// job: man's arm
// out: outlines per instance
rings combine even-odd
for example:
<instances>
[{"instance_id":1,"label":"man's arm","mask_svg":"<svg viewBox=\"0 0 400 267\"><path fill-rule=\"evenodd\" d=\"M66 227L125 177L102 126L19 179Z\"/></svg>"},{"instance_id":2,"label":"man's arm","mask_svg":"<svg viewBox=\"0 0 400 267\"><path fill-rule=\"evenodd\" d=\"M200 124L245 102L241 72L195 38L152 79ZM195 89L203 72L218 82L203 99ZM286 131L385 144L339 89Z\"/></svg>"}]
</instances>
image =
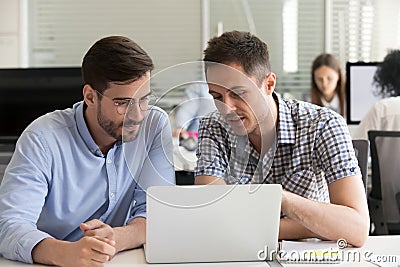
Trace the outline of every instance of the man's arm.
<instances>
[{"instance_id":1,"label":"man's arm","mask_svg":"<svg viewBox=\"0 0 400 267\"><path fill-rule=\"evenodd\" d=\"M206 185L210 184L217 185L223 185L227 183L221 178L214 176L204 175L200 175L195 177L195 185Z\"/></svg>"},{"instance_id":2,"label":"man's arm","mask_svg":"<svg viewBox=\"0 0 400 267\"><path fill-rule=\"evenodd\" d=\"M279 235L279 239L282 240L293 240L307 238L313 238L315 237L323 239L325 239L311 231L304 226L298 222L292 219L285 216L285 217L280 219Z\"/></svg>"},{"instance_id":3,"label":"man's arm","mask_svg":"<svg viewBox=\"0 0 400 267\"><path fill-rule=\"evenodd\" d=\"M343 238L350 244L357 246L361 246L365 243L369 230L369 214L362 182L360 176L351 176L334 182L329 185L329 190L331 197L331 204L323 203L307 199L287 191L283 191L282 202L282 210L288 217L282 218L280 222L279 239L295 239L317 237L322 239L335 240ZM202 175L195 178L195 184L201 185L210 184L225 184L224 180L218 177Z\"/></svg>"},{"instance_id":4,"label":"man's arm","mask_svg":"<svg viewBox=\"0 0 400 267\"><path fill-rule=\"evenodd\" d=\"M83 238L75 242L62 241L51 238L46 238L37 244L32 251L32 257L34 262L39 263L66 267L71 266L71 267L80 266L103 266L103 264L111 259L116 252L114 246L116 242L105 238L97 237L83 237Z\"/></svg>"},{"instance_id":5,"label":"man's arm","mask_svg":"<svg viewBox=\"0 0 400 267\"><path fill-rule=\"evenodd\" d=\"M280 220L279 239L297 239L304 238L319 237L319 236L305 227L305 226L294 220L290 218L286 217ZM214 176L203 175L195 176L195 185L222 185L226 184L224 180L218 177Z\"/></svg>"},{"instance_id":6,"label":"man's arm","mask_svg":"<svg viewBox=\"0 0 400 267\"><path fill-rule=\"evenodd\" d=\"M293 224L281 222L280 237L291 239L311 236L307 229L312 232L317 236L330 240L337 240L343 238L350 244L357 246L362 246L365 242L367 238L369 230L369 216L365 193L360 175L356 175L341 179L331 183L328 187L330 196L331 204L323 203L307 199L287 191L283 191L282 202L282 210L288 217L301 225L305 228L302 236L298 233L294 233L293 229L300 226Z\"/></svg>"},{"instance_id":7,"label":"man's arm","mask_svg":"<svg viewBox=\"0 0 400 267\"><path fill-rule=\"evenodd\" d=\"M98 236L106 239L115 241L115 245L116 253L125 250L135 248L142 246L145 242L146 224L146 219L142 217L137 217L124 226L112 228L112 227L98 220L92 220L81 224L81 228L84 233L84 236L89 237L94 237Z\"/></svg>"},{"instance_id":8,"label":"man's arm","mask_svg":"<svg viewBox=\"0 0 400 267\"><path fill-rule=\"evenodd\" d=\"M48 190L48 185L49 169L47 165L50 161L48 157L49 154L46 150L41 138L36 134L29 132L23 132L18 141L12 158L9 164L0 187L0 254L4 257L8 259L21 261L27 263L32 263L32 250L40 241L46 238L51 238L50 234L37 229L36 224L43 207Z\"/></svg>"},{"instance_id":9,"label":"man's arm","mask_svg":"<svg viewBox=\"0 0 400 267\"><path fill-rule=\"evenodd\" d=\"M319 237L315 233L311 231L301 224L287 217L280 219L279 239L298 239L302 238ZM214 176L203 175L195 176L195 185L222 185L226 184L224 180L218 177Z\"/></svg>"},{"instance_id":10,"label":"man's arm","mask_svg":"<svg viewBox=\"0 0 400 267\"><path fill-rule=\"evenodd\" d=\"M141 217L137 217L130 222L125 226L115 228L116 246L117 252L133 248L136 248L141 246L145 243L146 239L146 218Z\"/></svg>"}]
</instances>

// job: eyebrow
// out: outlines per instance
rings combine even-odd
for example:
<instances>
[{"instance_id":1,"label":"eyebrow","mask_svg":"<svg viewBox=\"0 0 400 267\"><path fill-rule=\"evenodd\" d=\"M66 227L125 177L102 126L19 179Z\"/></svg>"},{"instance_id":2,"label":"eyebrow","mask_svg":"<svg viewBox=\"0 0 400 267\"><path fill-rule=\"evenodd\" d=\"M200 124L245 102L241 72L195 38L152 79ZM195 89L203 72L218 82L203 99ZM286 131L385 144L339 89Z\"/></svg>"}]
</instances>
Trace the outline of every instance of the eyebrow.
<instances>
[{"instance_id":1,"label":"eyebrow","mask_svg":"<svg viewBox=\"0 0 400 267\"><path fill-rule=\"evenodd\" d=\"M246 89L246 87L241 85L237 85L239 86L234 86L228 89L229 91L233 91ZM216 94L221 94L217 92L209 89L209 94L215 93Z\"/></svg>"},{"instance_id":2,"label":"eyebrow","mask_svg":"<svg viewBox=\"0 0 400 267\"><path fill-rule=\"evenodd\" d=\"M130 100L134 99L136 98L122 97L114 97L116 98L112 98L112 100L121 100L132 101ZM150 92L145 95L144 96L139 98L140 99L142 99L152 94L151 90Z\"/></svg>"},{"instance_id":3,"label":"eyebrow","mask_svg":"<svg viewBox=\"0 0 400 267\"><path fill-rule=\"evenodd\" d=\"M246 89L246 87L241 85L237 85L239 86L234 86L229 89L232 91L244 89Z\"/></svg>"}]
</instances>

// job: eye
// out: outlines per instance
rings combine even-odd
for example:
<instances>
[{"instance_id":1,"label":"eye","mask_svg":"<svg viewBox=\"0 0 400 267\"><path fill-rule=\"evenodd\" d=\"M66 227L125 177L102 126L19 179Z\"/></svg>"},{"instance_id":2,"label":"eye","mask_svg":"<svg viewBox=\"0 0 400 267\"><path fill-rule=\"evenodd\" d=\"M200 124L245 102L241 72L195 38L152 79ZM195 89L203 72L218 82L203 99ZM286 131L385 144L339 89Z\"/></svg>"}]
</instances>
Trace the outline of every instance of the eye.
<instances>
[{"instance_id":1,"label":"eye","mask_svg":"<svg viewBox=\"0 0 400 267\"><path fill-rule=\"evenodd\" d=\"M129 101L127 100L114 100L114 104L117 106L127 106L129 103Z\"/></svg>"},{"instance_id":2,"label":"eye","mask_svg":"<svg viewBox=\"0 0 400 267\"><path fill-rule=\"evenodd\" d=\"M223 97L219 94L214 93L210 93L214 100L221 100L222 98Z\"/></svg>"},{"instance_id":3,"label":"eye","mask_svg":"<svg viewBox=\"0 0 400 267\"><path fill-rule=\"evenodd\" d=\"M247 91L241 90L237 90L239 91L232 91L231 94L233 98L243 98L245 96L246 92Z\"/></svg>"},{"instance_id":4,"label":"eye","mask_svg":"<svg viewBox=\"0 0 400 267\"><path fill-rule=\"evenodd\" d=\"M148 95L146 96L145 96L139 99L140 102L148 101L150 98L150 96Z\"/></svg>"}]
</instances>

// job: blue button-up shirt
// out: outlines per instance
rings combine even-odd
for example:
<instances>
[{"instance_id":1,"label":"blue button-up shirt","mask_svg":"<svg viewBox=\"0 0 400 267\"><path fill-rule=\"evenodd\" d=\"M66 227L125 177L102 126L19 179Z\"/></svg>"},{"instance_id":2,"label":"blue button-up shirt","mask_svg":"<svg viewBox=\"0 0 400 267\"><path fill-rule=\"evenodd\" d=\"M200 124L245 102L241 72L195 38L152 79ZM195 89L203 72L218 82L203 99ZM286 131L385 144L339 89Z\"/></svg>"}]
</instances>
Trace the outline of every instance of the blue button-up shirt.
<instances>
[{"instance_id":1,"label":"blue button-up shirt","mask_svg":"<svg viewBox=\"0 0 400 267\"><path fill-rule=\"evenodd\" d=\"M80 239L83 233L79 228L80 223L93 219L98 219L114 227L125 225L134 218L146 216L145 190L152 185L169 185L175 183L172 156L172 146L171 131L166 113L160 109L154 108L148 111L142 124L138 137L133 141L125 143L117 142L104 156L91 136L84 119L84 104L80 101L70 109L49 113L36 120L26 129L18 140L14 154L6 170L0 189L0 253L7 258L32 263L31 252L35 245L45 238L50 237L62 240L75 241Z\"/></svg>"}]
</instances>

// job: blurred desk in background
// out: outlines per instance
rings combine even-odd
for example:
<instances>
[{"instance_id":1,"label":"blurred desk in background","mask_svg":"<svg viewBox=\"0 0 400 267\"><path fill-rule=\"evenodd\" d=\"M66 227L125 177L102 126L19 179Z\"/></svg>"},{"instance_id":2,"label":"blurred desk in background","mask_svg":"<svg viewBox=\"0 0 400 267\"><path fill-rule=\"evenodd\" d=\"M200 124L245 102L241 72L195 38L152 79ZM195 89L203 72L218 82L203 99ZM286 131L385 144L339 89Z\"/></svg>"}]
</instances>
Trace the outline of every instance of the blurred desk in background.
<instances>
[{"instance_id":1,"label":"blurred desk in background","mask_svg":"<svg viewBox=\"0 0 400 267\"><path fill-rule=\"evenodd\" d=\"M176 180L177 185L194 185L194 169L196 165L197 159L195 151L190 151L183 147L184 146L179 146L175 145L173 153L174 159L174 164Z\"/></svg>"}]
</instances>

